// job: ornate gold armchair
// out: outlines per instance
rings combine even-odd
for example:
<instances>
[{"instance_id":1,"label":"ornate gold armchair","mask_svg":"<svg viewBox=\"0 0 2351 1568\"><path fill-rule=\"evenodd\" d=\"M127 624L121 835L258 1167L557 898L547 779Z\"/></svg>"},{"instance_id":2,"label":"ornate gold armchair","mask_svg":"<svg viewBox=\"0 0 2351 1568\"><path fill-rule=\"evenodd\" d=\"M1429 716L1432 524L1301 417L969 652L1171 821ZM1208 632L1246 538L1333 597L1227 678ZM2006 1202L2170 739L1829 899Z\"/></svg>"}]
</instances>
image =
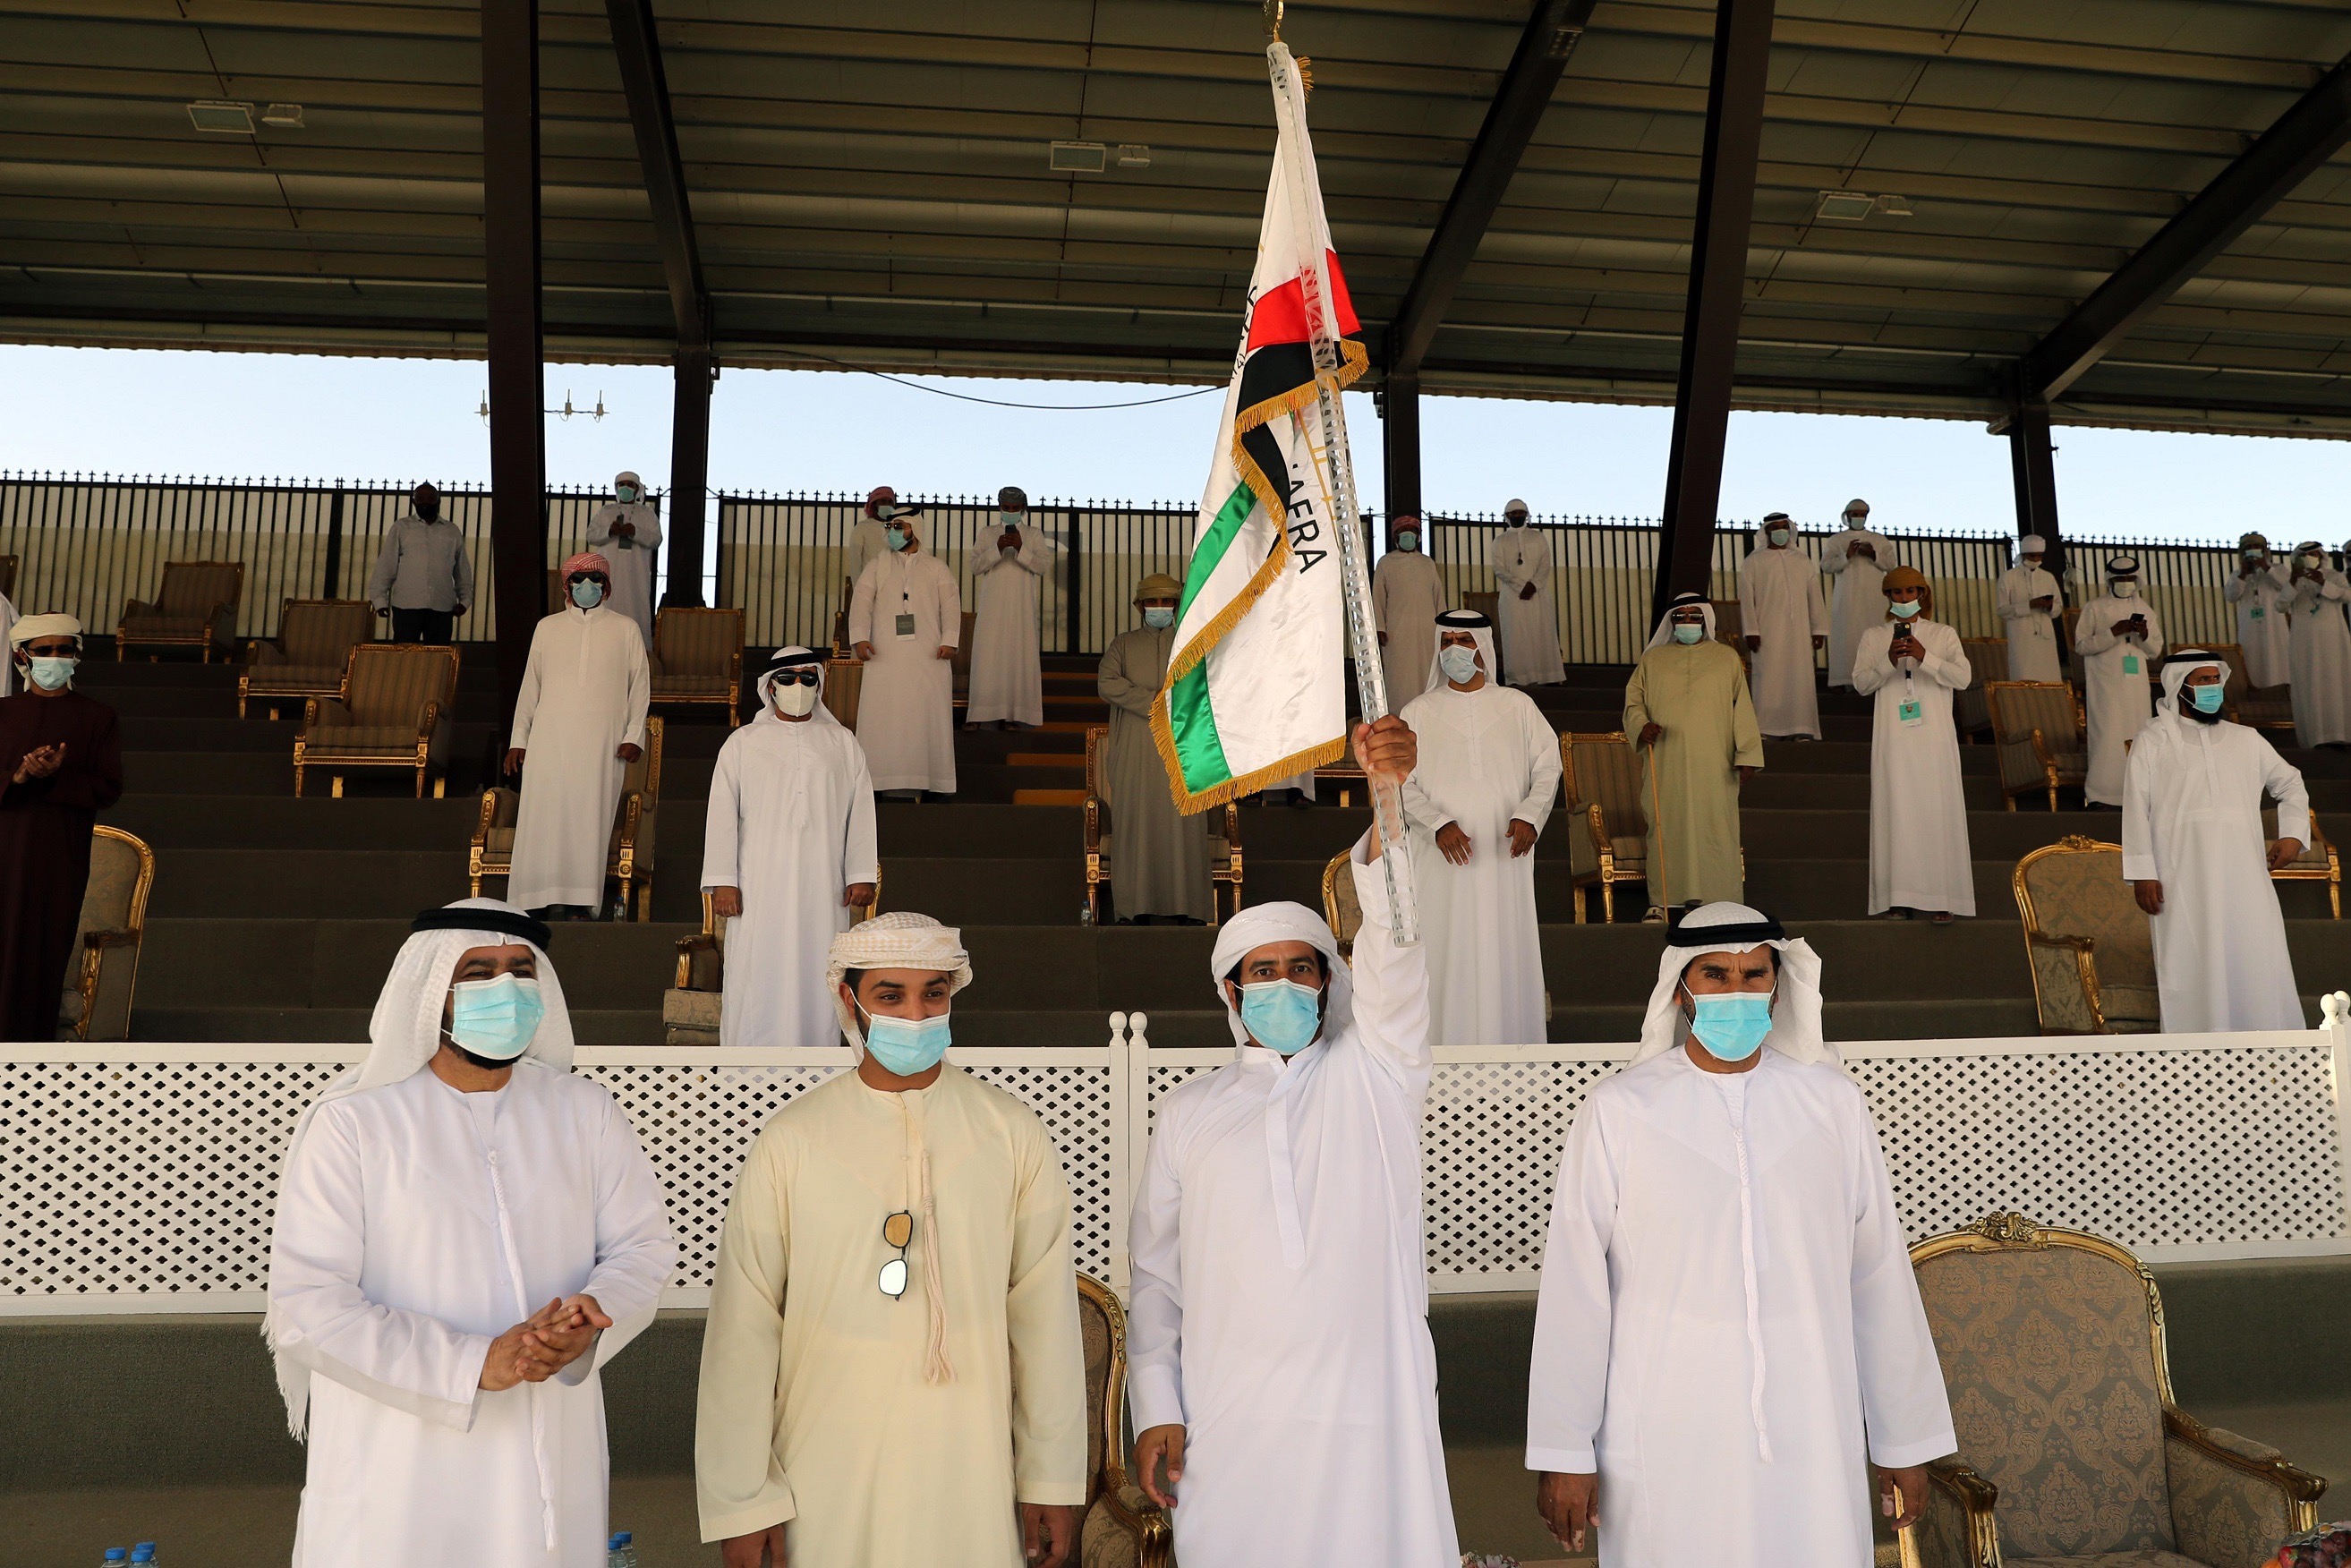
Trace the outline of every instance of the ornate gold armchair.
<instances>
[{"instance_id":1,"label":"ornate gold armchair","mask_svg":"<svg viewBox=\"0 0 2351 1568\"><path fill-rule=\"evenodd\" d=\"M1966 1229L1926 1239L1909 1249L1958 1427L1959 1458L1934 1465L1928 1513L1907 1543L1921 1568L1993 1568L2061 1563L2067 1568L2256 1568L2293 1531L2308 1529L2325 1481L2286 1462L2275 1449L2199 1422L2177 1407L2169 1378L2161 1298L2151 1272L2123 1247L2087 1232L2041 1226L2015 1213L1995 1213Z\"/></svg>"},{"instance_id":2,"label":"ornate gold armchair","mask_svg":"<svg viewBox=\"0 0 2351 1568\"><path fill-rule=\"evenodd\" d=\"M2051 811L2056 810L2059 787L2081 787L2085 781L2088 764L2085 719L2072 686L2064 683L2001 681L1986 685L1984 691L1995 743L2001 787L2009 811L2015 811L2020 795L2045 789Z\"/></svg>"},{"instance_id":3,"label":"ornate gold armchair","mask_svg":"<svg viewBox=\"0 0 2351 1568\"><path fill-rule=\"evenodd\" d=\"M651 698L654 704L721 706L730 727L739 725L746 612L739 609L674 608L661 610L655 619L654 647L651 652Z\"/></svg>"},{"instance_id":4,"label":"ornate gold armchair","mask_svg":"<svg viewBox=\"0 0 2351 1568\"><path fill-rule=\"evenodd\" d=\"M284 601L278 637L274 641L256 639L246 650L246 664L238 681L238 716L246 717L249 701L259 700L274 717L277 702L340 694L343 672L352 648L371 641L375 616L367 601L287 600Z\"/></svg>"},{"instance_id":5,"label":"ornate gold armchair","mask_svg":"<svg viewBox=\"0 0 2351 1568\"><path fill-rule=\"evenodd\" d=\"M1586 923L1585 891L1596 885L1601 891L1604 921L1614 923L1614 889L1618 883L1645 882L1649 824L1642 802L1642 765L1638 754L1622 733L1570 733L1560 736L1564 798L1572 824L1567 828L1575 923Z\"/></svg>"},{"instance_id":6,"label":"ornate gold armchair","mask_svg":"<svg viewBox=\"0 0 2351 1568\"><path fill-rule=\"evenodd\" d=\"M676 967L673 988L664 994L663 1010L666 1043L672 1045L716 1045L719 1043L726 922L716 918L710 892L702 894L703 920L701 932L676 941ZM851 910L853 922L871 919L879 909L880 878L877 873L874 900Z\"/></svg>"},{"instance_id":7,"label":"ornate gold armchair","mask_svg":"<svg viewBox=\"0 0 2351 1568\"><path fill-rule=\"evenodd\" d=\"M2315 881L2326 883L2334 919L2342 919L2342 879L2338 851L2325 835L2314 813L2310 821L2309 841L2304 844L2301 854L2284 867L2271 871L2272 881ZM2265 807L2262 814L2265 841L2273 846L2277 838L2276 808Z\"/></svg>"},{"instance_id":8,"label":"ornate gold armchair","mask_svg":"<svg viewBox=\"0 0 2351 1568\"><path fill-rule=\"evenodd\" d=\"M822 702L838 722L853 732L856 728L862 694L862 663L851 654L843 654L827 659L822 685Z\"/></svg>"},{"instance_id":9,"label":"ornate gold armchair","mask_svg":"<svg viewBox=\"0 0 2351 1568\"><path fill-rule=\"evenodd\" d=\"M621 907L635 921L649 920L657 839L664 726L659 716L645 720L645 739L636 761L627 764L608 849L607 877L618 883ZM470 846L469 876L472 895L479 898L485 878L508 876L521 796L517 789L496 786L484 791Z\"/></svg>"},{"instance_id":10,"label":"ornate gold armchair","mask_svg":"<svg viewBox=\"0 0 2351 1568\"><path fill-rule=\"evenodd\" d=\"M2224 717L2233 722L2258 728L2292 730L2294 723L2290 686L2253 687L2251 683L2245 656L2241 645L2232 643L2208 643L2200 646L2225 660L2230 673L2224 687Z\"/></svg>"},{"instance_id":11,"label":"ornate gold armchair","mask_svg":"<svg viewBox=\"0 0 2351 1568\"><path fill-rule=\"evenodd\" d=\"M2148 917L2137 906L2132 884L2121 877L2121 846L2073 834L2022 857L2012 873L2012 888L2024 928L2042 1033L2057 1034L2155 1032L2160 1029L2160 1009Z\"/></svg>"},{"instance_id":12,"label":"ornate gold armchair","mask_svg":"<svg viewBox=\"0 0 2351 1568\"><path fill-rule=\"evenodd\" d=\"M445 766L460 659L456 647L367 643L350 649L337 695L307 698L303 721L293 746L295 796L302 797L307 768L330 768L332 797L342 797L345 772L364 768L413 769L416 797L421 799L429 774L436 800L445 794Z\"/></svg>"},{"instance_id":13,"label":"ornate gold armchair","mask_svg":"<svg viewBox=\"0 0 2351 1568\"><path fill-rule=\"evenodd\" d=\"M141 839L116 827L94 826L90 871L78 916L77 940L81 962L68 973L61 1000L59 1038L85 1041L127 1041L146 910L156 870L153 853Z\"/></svg>"},{"instance_id":14,"label":"ornate gold armchair","mask_svg":"<svg viewBox=\"0 0 2351 1568\"><path fill-rule=\"evenodd\" d=\"M1114 883L1113 819L1105 784L1108 727L1090 726L1086 733L1086 797L1083 804L1086 897L1096 924L1107 924L1115 915L1106 890ZM1211 884L1211 925L1221 919L1220 887L1229 891L1233 914L1241 907L1244 870L1238 807L1230 802L1210 809L1209 863Z\"/></svg>"},{"instance_id":15,"label":"ornate gold armchair","mask_svg":"<svg viewBox=\"0 0 2351 1568\"><path fill-rule=\"evenodd\" d=\"M1962 638L1962 647L1971 671L1971 684L1955 695L1955 716L1958 730L1971 740L1976 733L1990 729L1991 721L1987 693L1990 684L2009 682L2007 639L2003 637Z\"/></svg>"},{"instance_id":16,"label":"ornate gold armchair","mask_svg":"<svg viewBox=\"0 0 2351 1568\"><path fill-rule=\"evenodd\" d=\"M126 601L118 623L117 657L124 657L133 646L200 648L207 664L217 647L225 655L233 650L245 569L243 562L177 561L164 564L161 587L153 602Z\"/></svg>"},{"instance_id":17,"label":"ornate gold armchair","mask_svg":"<svg viewBox=\"0 0 2351 1568\"><path fill-rule=\"evenodd\" d=\"M1123 1404L1126 1364L1124 1312L1109 1288L1081 1272L1076 1281L1086 1380L1088 1413L1087 1453L1088 1497L1082 1511L1078 1550L1071 1562L1079 1568L1165 1568L1172 1560L1172 1529L1165 1514L1125 1473L1126 1423Z\"/></svg>"}]
</instances>

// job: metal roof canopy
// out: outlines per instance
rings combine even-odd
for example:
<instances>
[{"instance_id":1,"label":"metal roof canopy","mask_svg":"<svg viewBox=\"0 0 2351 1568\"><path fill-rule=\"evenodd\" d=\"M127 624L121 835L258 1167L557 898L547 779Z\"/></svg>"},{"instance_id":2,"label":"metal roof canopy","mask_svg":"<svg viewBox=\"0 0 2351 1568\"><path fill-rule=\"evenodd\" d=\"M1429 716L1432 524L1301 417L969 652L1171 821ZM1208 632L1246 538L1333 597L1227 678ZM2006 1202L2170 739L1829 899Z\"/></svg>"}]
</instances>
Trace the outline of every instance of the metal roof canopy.
<instances>
[{"instance_id":1,"label":"metal roof canopy","mask_svg":"<svg viewBox=\"0 0 2351 1568\"><path fill-rule=\"evenodd\" d=\"M787 0L655 0L657 34L716 356L735 365L869 364L1035 375L1213 382L1228 374L1272 147L1259 9L1253 0L924 0L855 8ZM2310 0L1782 0L1772 34L1737 370L1738 406L2002 418L2019 365L2351 53L2351 13ZM0 0L0 336L16 341L478 355L486 346L479 5L448 0ZM1713 6L1672 0L1599 0L1423 342L1422 390L1665 402L1674 394L1706 103ZM2057 422L2351 434L2351 192L2332 152L2158 305L2075 323L2127 332L2059 392ZM1462 236L1433 246L1537 0L1342 0L1290 7L1285 36L1313 61L1317 154L1335 236L1374 351L1419 273L1441 283ZM545 325L550 356L671 361L678 351L679 235L656 228L684 195L653 204L605 0L541 0ZM237 135L197 131L195 100L300 104L302 124ZM1053 141L1102 143L1101 172L1049 168ZM1868 197L1857 222L1822 216L1824 192Z\"/></svg>"}]
</instances>

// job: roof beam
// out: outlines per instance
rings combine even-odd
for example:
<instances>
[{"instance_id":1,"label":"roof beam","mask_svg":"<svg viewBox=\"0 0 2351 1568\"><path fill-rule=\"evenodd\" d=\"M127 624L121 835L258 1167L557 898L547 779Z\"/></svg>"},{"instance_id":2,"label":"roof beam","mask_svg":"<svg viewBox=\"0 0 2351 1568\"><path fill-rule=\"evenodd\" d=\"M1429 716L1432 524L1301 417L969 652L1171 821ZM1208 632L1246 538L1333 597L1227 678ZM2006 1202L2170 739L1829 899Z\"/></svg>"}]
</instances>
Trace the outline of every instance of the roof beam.
<instances>
[{"instance_id":1,"label":"roof beam","mask_svg":"<svg viewBox=\"0 0 2351 1568\"><path fill-rule=\"evenodd\" d=\"M1390 329L1389 372L1408 374L1419 366L1533 136L1593 8L1594 0L1538 0Z\"/></svg>"},{"instance_id":2,"label":"roof beam","mask_svg":"<svg viewBox=\"0 0 2351 1568\"><path fill-rule=\"evenodd\" d=\"M707 350L710 335L710 308L694 228L677 137L650 0L606 0L611 28L638 149L656 238L670 294L680 349L691 351Z\"/></svg>"},{"instance_id":3,"label":"roof beam","mask_svg":"<svg viewBox=\"0 0 2351 1568\"><path fill-rule=\"evenodd\" d=\"M2351 57L2329 72L2018 362L2018 386L2027 400L2057 398L2132 330L2351 140Z\"/></svg>"}]
</instances>

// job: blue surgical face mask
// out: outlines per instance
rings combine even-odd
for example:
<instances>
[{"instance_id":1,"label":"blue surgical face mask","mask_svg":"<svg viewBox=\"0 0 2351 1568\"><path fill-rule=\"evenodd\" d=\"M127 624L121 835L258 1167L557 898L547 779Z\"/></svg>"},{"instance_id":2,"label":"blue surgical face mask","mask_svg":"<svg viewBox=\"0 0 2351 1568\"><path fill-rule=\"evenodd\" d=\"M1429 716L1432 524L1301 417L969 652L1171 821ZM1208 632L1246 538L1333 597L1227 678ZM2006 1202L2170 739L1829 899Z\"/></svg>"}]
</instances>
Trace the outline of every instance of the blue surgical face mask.
<instances>
[{"instance_id":1,"label":"blue surgical face mask","mask_svg":"<svg viewBox=\"0 0 2351 1568\"><path fill-rule=\"evenodd\" d=\"M1312 1042L1320 1029L1322 993L1316 988L1284 979L1240 987L1239 1015L1246 1029L1258 1044L1286 1057L1301 1051Z\"/></svg>"},{"instance_id":2,"label":"blue surgical face mask","mask_svg":"<svg viewBox=\"0 0 2351 1568\"><path fill-rule=\"evenodd\" d=\"M2213 714L2221 711L2225 696L2225 688L2220 683L2203 685L2183 686L2182 690L2196 709L2206 714Z\"/></svg>"},{"instance_id":3,"label":"blue surgical face mask","mask_svg":"<svg viewBox=\"0 0 2351 1568\"><path fill-rule=\"evenodd\" d=\"M889 549L893 552L903 550L906 543L907 536L905 530L894 526L885 528L885 539Z\"/></svg>"},{"instance_id":4,"label":"blue surgical face mask","mask_svg":"<svg viewBox=\"0 0 2351 1568\"><path fill-rule=\"evenodd\" d=\"M44 691L54 692L67 685L72 680L79 661L78 657L60 655L35 655L28 658L28 674L31 682Z\"/></svg>"},{"instance_id":5,"label":"blue surgical face mask","mask_svg":"<svg viewBox=\"0 0 2351 1568\"><path fill-rule=\"evenodd\" d=\"M867 1013L865 1032L867 1051L886 1070L898 1077L916 1077L937 1064L951 1043L951 1014L944 1013L919 1020Z\"/></svg>"},{"instance_id":6,"label":"blue surgical face mask","mask_svg":"<svg viewBox=\"0 0 2351 1568\"><path fill-rule=\"evenodd\" d=\"M1675 622L1672 627L1672 632L1675 642L1684 645L1695 645L1704 639L1705 632L1703 624L1692 622Z\"/></svg>"},{"instance_id":7,"label":"blue surgical face mask","mask_svg":"<svg viewBox=\"0 0 2351 1568\"><path fill-rule=\"evenodd\" d=\"M1694 1017L1689 1025L1690 1032L1708 1053L1724 1061L1742 1061L1758 1051L1771 1027L1771 993L1742 992L1730 994L1693 996Z\"/></svg>"},{"instance_id":8,"label":"blue surgical face mask","mask_svg":"<svg viewBox=\"0 0 2351 1568\"><path fill-rule=\"evenodd\" d=\"M591 610L601 603L604 596L603 585L591 580L582 580L575 581L571 586L570 594L572 601L582 610Z\"/></svg>"},{"instance_id":9,"label":"blue surgical face mask","mask_svg":"<svg viewBox=\"0 0 2351 1568\"><path fill-rule=\"evenodd\" d=\"M538 980L508 973L485 980L456 982L452 988L452 1016L447 1033L455 1043L475 1056L506 1062L520 1056L528 1046L541 1022L545 1010Z\"/></svg>"},{"instance_id":10,"label":"blue surgical face mask","mask_svg":"<svg viewBox=\"0 0 2351 1568\"><path fill-rule=\"evenodd\" d=\"M1407 528L1397 530L1395 536L1395 546L1398 549L1409 552L1417 549L1420 536L1416 530Z\"/></svg>"},{"instance_id":11,"label":"blue surgical face mask","mask_svg":"<svg viewBox=\"0 0 2351 1568\"><path fill-rule=\"evenodd\" d=\"M1784 528L1775 528L1767 531L1768 543L1775 547L1785 547L1789 543L1791 536L1790 530Z\"/></svg>"},{"instance_id":12,"label":"blue surgical face mask","mask_svg":"<svg viewBox=\"0 0 2351 1568\"><path fill-rule=\"evenodd\" d=\"M1154 629L1166 629L1174 624L1176 614L1174 606L1145 606L1143 611L1143 616L1145 625Z\"/></svg>"},{"instance_id":13,"label":"blue surgical face mask","mask_svg":"<svg viewBox=\"0 0 2351 1568\"><path fill-rule=\"evenodd\" d=\"M1474 648L1453 645L1441 649L1438 658L1442 671L1449 681L1466 685L1474 680L1479 673L1477 664L1478 655Z\"/></svg>"},{"instance_id":14,"label":"blue surgical face mask","mask_svg":"<svg viewBox=\"0 0 2351 1568\"><path fill-rule=\"evenodd\" d=\"M639 498L639 493L635 486L623 485L616 486L616 500L624 505L634 504Z\"/></svg>"},{"instance_id":15,"label":"blue surgical face mask","mask_svg":"<svg viewBox=\"0 0 2351 1568\"><path fill-rule=\"evenodd\" d=\"M1896 601L1889 604L1890 613L1898 620L1907 621L1919 614L1922 605L1917 600L1907 602Z\"/></svg>"}]
</instances>

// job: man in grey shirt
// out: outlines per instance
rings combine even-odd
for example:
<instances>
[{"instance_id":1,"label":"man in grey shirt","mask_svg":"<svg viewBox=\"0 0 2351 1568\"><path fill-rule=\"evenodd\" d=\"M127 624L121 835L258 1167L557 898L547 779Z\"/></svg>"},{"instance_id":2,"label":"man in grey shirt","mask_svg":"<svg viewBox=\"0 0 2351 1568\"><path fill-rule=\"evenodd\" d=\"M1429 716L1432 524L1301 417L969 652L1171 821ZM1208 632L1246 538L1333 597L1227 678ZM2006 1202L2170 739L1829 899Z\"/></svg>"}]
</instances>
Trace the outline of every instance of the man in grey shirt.
<instances>
[{"instance_id":1,"label":"man in grey shirt","mask_svg":"<svg viewBox=\"0 0 2351 1568\"><path fill-rule=\"evenodd\" d=\"M390 528L369 582L368 596L379 616L390 616L392 642L446 645L451 642L454 620L466 613L474 591L473 569L461 528L440 517L440 496L434 486L421 483L413 493L411 512Z\"/></svg>"}]
</instances>

